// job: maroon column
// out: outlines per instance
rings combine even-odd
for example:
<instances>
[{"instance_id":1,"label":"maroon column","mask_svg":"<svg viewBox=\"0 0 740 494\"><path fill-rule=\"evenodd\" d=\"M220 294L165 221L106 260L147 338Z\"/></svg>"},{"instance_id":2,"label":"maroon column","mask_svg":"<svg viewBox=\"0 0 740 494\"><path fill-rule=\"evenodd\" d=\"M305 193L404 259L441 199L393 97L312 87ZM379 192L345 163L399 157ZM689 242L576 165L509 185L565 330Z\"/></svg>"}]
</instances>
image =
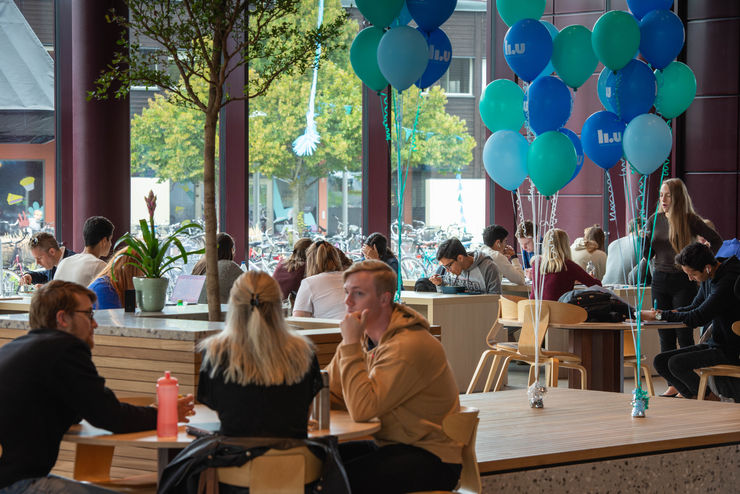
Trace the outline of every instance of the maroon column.
<instances>
[{"instance_id":1,"label":"maroon column","mask_svg":"<svg viewBox=\"0 0 740 494\"><path fill-rule=\"evenodd\" d=\"M116 227L115 238L130 229L130 131L129 98L86 101L87 92L95 87L93 82L105 66L111 62L121 30L106 22L104 17L112 7L125 16L127 11L123 0L57 0L59 39L64 40L57 48L57 64L58 108L62 113L58 121L61 126L57 131L60 138L59 172L62 179L58 184L58 196L62 205L59 217L63 238L72 248L79 251L83 247L82 228L86 217L100 214L110 219Z\"/></svg>"},{"instance_id":2,"label":"maroon column","mask_svg":"<svg viewBox=\"0 0 740 494\"><path fill-rule=\"evenodd\" d=\"M363 183L363 223L362 228L365 235L375 232L380 232L390 237L391 183L390 142L386 138L381 97L363 84L363 135L362 139ZM390 129L390 110L387 123ZM389 86L385 91L391 91Z\"/></svg>"}]
</instances>

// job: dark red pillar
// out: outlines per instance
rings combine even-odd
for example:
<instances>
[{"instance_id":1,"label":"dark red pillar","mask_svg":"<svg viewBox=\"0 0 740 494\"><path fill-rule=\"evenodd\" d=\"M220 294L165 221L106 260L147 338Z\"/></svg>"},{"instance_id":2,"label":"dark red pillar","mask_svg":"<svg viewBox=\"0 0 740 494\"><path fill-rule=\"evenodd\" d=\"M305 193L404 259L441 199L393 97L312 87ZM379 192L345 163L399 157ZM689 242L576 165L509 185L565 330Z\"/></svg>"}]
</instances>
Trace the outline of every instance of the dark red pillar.
<instances>
[{"instance_id":1,"label":"dark red pillar","mask_svg":"<svg viewBox=\"0 0 740 494\"><path fill-rule=\"evenodd\" d=\"M363 84L363 128L362 139L363 193L363 221L362 228L365 235L375 232L380 232L390 239L391 183L390 142L386 140L386 134L383 122L383 114L382 101L380 96ZM390 111L388 111L388 119L387 124L390 129ZM385 91L391 91L389 86Z\"/></svg>"}]
</instances>

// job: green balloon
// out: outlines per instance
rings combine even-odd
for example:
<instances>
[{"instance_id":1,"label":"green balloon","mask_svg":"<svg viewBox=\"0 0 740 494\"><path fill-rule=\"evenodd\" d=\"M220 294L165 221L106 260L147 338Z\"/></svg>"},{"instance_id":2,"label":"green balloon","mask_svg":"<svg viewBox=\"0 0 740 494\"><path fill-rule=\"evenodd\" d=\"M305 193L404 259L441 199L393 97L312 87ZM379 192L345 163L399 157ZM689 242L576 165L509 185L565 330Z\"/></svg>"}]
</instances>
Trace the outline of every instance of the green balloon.
<instances>
[{"instance_id":1,"label":"green balloon","mask_svg":"<svg viewBox=\"0 0 740 494\"><path fill-rule=\"evenodd\" d=\"M695 76L692 70L686 65L675 60L662 70L654 70L658 86L658 90L655 102L656 111L661 114L664 118L669 119L675 118L681 114L687 109L694 99L696 94L697 84Z\"/></svg>"},{"instance_id":2,"label":"green balloon","mask_svg":"<svg viewBox=\"0 0 740 494\"><path fill-rule=\"evenodd\" d=\"M357 76L370 88L379 92L389 85L379 68L377 58L377 51L378 45L384 33L383 29L377 27L371 26L362 30L355 38L350 49L350 62Z\"/></svg>"},{"instance_id":3,"label":"green balloon","mask_svg":"<svg viewBox=\"0 0 740 494\"><path fill-rule=\"evenodd\" d=\"M545 9L546 0L497 0L496 5L499 14L509 28L518 21L522 19L529 18L539 20L543 14Z\"/></svg>"},{"instance_id":4,"label":"green balloon","mask_svg":"<svg viewBox=\"0 0 740 494\"><path fill-rule=\"evenodd\" d=\"M492 82L486 87L479 104L480 115L485 125L493 132L500 130L508 130L519 131L524 123L525 119L523 108L524 92L516 83L507 79L499 79Z\"/></svg>"},{"instance_id":5,"label":"green balloon","mask_svg":"<svg viewBox=\"0 0 740 494\"><path fill-rule=\"evenodd\" d=\"M598 60L593 51L591 40L592 34L586 27L579 25L573 25L565 28L558 33L553 42L552 64L560 78L569 86L576 89L586 82L594 72L598 64Z\"/></svg>"},{"instance_id":6,"label":"green balloon","mask_svg":"<svg viewBox=\"0 0 740 494\"><path fill-rule=\"evenodd\" d=\"M569 182L575 172L577 161L576 151L570 139L564 134L557 131L548 131L538 136L529 147L527 167L530 178L542 195L547 196L552 196Z\"/></svg>"},{"instance_id":7,"label":"green balloon","mask_svg":"<svg viewBox=\"0 0 740 494\"><path fill-rule=\"evenodd\" d=\"M375 27L388 27L391 23L400 13L404 4L404 0L356 0L357 7L366 19L372 23Z\"/></svg>"},{"instance_id":8,"label":"green balloon","mask_svg":"<svg viewBox=\"0 0 740 494\"><path fill-rule=\"evenodd\" d=\"M600 17L593 28L592 41L593 51L601 62L610 69L616 72L628 63L638 51L640 42L640 26L631 14L621 11L609 11Z\"/></svg>"}]
</instances>

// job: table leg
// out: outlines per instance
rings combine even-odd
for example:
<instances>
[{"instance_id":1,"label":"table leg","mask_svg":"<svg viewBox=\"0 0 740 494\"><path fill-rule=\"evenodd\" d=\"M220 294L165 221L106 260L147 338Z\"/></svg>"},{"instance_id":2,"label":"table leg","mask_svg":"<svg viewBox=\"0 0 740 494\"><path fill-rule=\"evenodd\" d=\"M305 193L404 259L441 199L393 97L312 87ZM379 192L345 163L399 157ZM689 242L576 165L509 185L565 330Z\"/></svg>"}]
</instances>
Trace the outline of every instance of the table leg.
<instances>
[{"instance_id":1,"label":"table leg","mask_svg":"<svg viewBox=\"0 0 740 494\"><path fill-rule=\"evenodd\" d=\"M183 448L161 448L157 450L158 466L158 472L157 479L158 485L161 479L163 471L168 464L173 460L182 449Z\"/></svg>"},{"instance_id":2,"label":"table leg","mask_svg":"<svg viewBox=\"0 0 740 494\"><path fill-rule=\"evenodd\" d=\"M582 357L582 365L586 368L588 375L587 389L592 390L618 392L623 392L623 331L599 330L585 329L587 330L569 329L569 351ZM572 369L569 373L569 388L580 388L580 374Z\"/></svg>"}]
</instances>

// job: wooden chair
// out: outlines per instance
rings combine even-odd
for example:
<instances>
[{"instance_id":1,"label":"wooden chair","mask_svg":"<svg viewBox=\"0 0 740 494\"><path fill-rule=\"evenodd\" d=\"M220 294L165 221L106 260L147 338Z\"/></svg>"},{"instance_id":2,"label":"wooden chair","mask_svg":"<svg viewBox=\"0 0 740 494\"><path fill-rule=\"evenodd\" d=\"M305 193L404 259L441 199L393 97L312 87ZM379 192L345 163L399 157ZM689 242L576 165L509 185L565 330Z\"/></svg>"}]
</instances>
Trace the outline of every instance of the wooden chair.
<instances>
[{"instance_id":1,"label":"wooden chair","mask_svg":"<svg viewBox=\"0 0 740 494\"><path fill-rule=\"evenodd\" d=\"M639 373L635 347L631 332L626 330L624 333L623 353L624 357L624 367L632 367L636 380ZM641 361L646 360L646 356L642 354L639 366L643 373L648 392L650 396L655 396L650 367Z\"/></svg>"},{"instance_id":2,"label":"wooden chair","mask_svg":"<svg viewBox=\"0 0 740 494\"><path fill-rule=\"evenodd\" d=\"M429 491L417 492L413 494L438 494L451 492L457 494L479 494L482 488L475 448L477 432L479 409L461 406L459 412L446 416L442 423L443 430L449 437L463 444L462 457L462 467L459 484L455 491Z\"/></svg>"},{"instance_id":3,"label":"wooden chair","mask_svg":"<svg viewBox=\"0 0 740 494\"><path fill-rule=\"evenodd\" d=\"M239 487L248 487L251 494L303 494L305 485L315 481L320 477L323 464L307 447L303 446L284 450L270 449L264 454L238 467L222 467L216 469L218 482Z\"/></svg>"},{"instance_id":4,"label":"wooden chair","mask_svg":"<svg viewBox=\"0 0 740 494\"><path fill-rule=\"evenodd\" d=\"M703 400L705 395L709 377L714 376L720 376L740 378L740 365L723 364L699 369L700 381L697 396L697 400ZM732 325L732 329L734 333L740 336L740 321L735 321Z\"/></svg>"}]
</instances>

